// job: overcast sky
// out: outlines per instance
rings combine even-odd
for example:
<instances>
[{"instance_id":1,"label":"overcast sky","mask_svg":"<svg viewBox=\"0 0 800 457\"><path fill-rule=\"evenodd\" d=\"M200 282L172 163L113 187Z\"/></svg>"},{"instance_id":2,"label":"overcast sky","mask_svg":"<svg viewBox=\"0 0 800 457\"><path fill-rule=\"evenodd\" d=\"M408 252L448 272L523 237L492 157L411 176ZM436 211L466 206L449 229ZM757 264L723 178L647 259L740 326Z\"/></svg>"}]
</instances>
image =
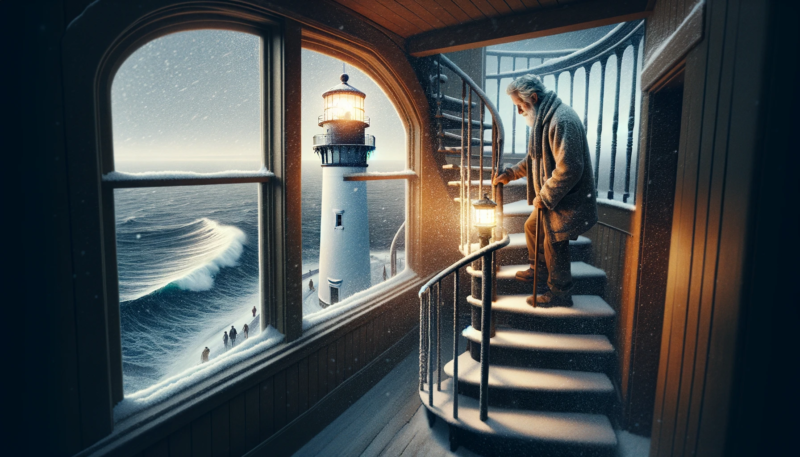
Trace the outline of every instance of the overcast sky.
<instances>
[{"instance_id":1,"label":"overcast sky","mask_svg":"<svg viewBox=\"0 0 800 457\"><path fill-rule=\"evenodd\" d=\"M112 87L113 136L117 169L125 169L129 163L139 169L148 163L179 162L235 162L231 167L249 166L260 163L261 131L260 38L246 33L216 30L199 30L171 34L149 42L131 55L117 72ZM347 69L351 84L366 93L365 109L373 124L367 131L376 136L378 148L372 160L402 160L405 156L405 131L393 106L376 84L360 71L348 64ZM318 53L302 50L302 111L303 160L317 160L311 148L311 137L323 130L315 123L322 111L322 92L339 83L343 62ZM164 165L154 165L153 169L161 169Z\"/></svg>"}]
</instances>

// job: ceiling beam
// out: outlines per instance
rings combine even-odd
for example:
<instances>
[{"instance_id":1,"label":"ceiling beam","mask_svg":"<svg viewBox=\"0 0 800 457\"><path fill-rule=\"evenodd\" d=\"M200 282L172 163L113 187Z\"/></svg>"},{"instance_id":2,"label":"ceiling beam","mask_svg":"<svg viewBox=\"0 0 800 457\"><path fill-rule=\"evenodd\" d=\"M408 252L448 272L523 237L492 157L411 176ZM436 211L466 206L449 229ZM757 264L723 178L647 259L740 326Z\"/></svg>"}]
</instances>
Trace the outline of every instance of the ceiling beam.
<instances>
[{"instance_id":1,"label":"ceiling beam","mask_svg":"<svg viewBox=\"0 0 800 457\"><path fill-rule=\"evenodd\" d=\"M406 41L407 52L414 57L420 57L475 48L585 29L644 18L652 11L652 0L590 0L583 2L570 3L552 8L536 10L476 21L426 32L411 36Z\"/></svg>"}]
</instances>

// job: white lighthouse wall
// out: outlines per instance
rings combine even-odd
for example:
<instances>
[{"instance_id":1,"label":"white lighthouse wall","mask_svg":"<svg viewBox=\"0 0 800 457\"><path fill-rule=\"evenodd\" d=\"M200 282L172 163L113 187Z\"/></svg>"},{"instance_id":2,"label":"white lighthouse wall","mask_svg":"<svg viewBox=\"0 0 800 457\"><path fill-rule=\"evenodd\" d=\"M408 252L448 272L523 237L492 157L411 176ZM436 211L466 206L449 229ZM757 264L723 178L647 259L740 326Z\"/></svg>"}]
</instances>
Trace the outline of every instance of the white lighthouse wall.
<instances>
[{"instance_id":1,"label":"white lighthouse wall","mask_svg":"<svg viewBox=\"0 0 800 457\"><path fill-rule=\"evenodd\" d=\"M329 279L342 281L339 287L339 301L370 287L369 227L366 181L343 181L343 175L351 173L360 173L365 171L365 167L337 167L322 167L322 187L319 276L319 298L326 303L331 303ZM336 212L342 212L342 228L336 228Z\"/></svg>"}]
</instances>

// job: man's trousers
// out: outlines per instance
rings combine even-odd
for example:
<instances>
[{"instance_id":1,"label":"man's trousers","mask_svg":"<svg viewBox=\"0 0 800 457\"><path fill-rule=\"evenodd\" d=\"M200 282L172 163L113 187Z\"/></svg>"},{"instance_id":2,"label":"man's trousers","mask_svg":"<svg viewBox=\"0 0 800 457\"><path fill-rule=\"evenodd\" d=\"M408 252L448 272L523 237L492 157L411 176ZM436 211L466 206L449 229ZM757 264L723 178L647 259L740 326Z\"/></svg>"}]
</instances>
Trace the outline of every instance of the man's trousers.
<instances>
[{"instance_id":1,"label":"man's trousers","mask_svg":"<svg viewBox=\"0 0 800 457\"><path fill-rule=\"evenodd\" d=\"M541 284L545 281L554 295L561 296L569 293L573 285L571 273L571 260L569 248L569 240L552 243L542 221L539 225L539 262L537 270L538 274L537 282ZM536 219L538 211L534 210L525 223L524 227L530 265L534 265L534 254ZM543 212L548 210L540 210Z\"/></svg>"}]
</instances>

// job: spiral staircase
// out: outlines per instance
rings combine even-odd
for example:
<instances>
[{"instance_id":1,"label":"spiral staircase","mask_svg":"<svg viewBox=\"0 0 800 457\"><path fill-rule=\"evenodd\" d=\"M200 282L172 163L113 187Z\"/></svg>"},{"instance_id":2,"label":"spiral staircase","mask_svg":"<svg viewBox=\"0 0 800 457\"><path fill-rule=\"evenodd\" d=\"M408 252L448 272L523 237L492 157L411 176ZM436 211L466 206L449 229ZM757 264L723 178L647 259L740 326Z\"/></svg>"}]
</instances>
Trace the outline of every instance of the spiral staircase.
<instances>
[{"instance_id":1,"label":"spiral staircase","mask_svg":"<svg viewBox=\"0 0 800 457\"><path fill-rule=\"evenodd\" d=\"M570 242L574 306L570 308L533 308L524 301L531 293L531 285L514 280L515 271L529 268L523 225L533 209L525 199L525 179L493 188L490 177L524 156L503 154L503 128L492 102L470 78L443 56L433 57L425 78L430 83L428 94L437 128L439 161L461 215L461 249L465 259L437 275L420 292L420 395L431 425L439 418L449 425L451 450L463 445L485 455L528 455L538 452L548 455L610 456L616 453L617 439L610 419L618 405L617 394L610 378L614 365L615 349L611 341L616 317L614 310L605 302L606 272L592 266L592 244L585 236ZM488 193L501 207L492 243L483 247L475 243L470 226L470 200ZM452 336L456 349L448 362L442 350L441 339L449 337L442 327L442 313L453 312L455 323ZM455 286L453 308L442 302L442 282L451 275ZM460 79L462 98L445 95L445 86ZM459 316L468 307L473 321L465 329ZM467 348L458 347L458 334L466 340ZM482 354L483 341L488 341L488 350ZM484 119L484 112L491 114L491 123ZM486 367L482 382L482 359ZM489 321L492 328L481 332ZM484 282L487 271L492 278ZM466 280L470 287L458 285Z\"/></svg>"}]
</instances>

